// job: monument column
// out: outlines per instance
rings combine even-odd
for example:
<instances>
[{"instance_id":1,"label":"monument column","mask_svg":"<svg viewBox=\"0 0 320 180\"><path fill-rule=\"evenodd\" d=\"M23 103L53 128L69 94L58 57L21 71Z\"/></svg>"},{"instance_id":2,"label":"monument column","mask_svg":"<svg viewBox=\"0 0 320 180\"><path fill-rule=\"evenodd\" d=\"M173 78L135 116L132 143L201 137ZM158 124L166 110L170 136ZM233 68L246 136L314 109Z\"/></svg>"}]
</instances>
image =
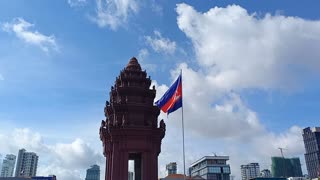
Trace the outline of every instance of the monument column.
<instances>
[{"instance_id":1,"label":"monument column","mask_svg":"<svg viewBox=\"0 0 320 180\"><path fill-rule=\"evenodd\" d=\"M100 138L104 147L104 154L107 160L106 167L106 173L105 180L128 180L128 160L134 160L135 180L158 180L158 156L161 151L161 142L165 134L165 124L162 119L158 124L158 116L160 112L159 108L153 104L156 93L155 87L150 88L151 80L147 75L146 71L143 71L136 58L132 58L124 69L120 71L120 75L116 78L115 82L110 91L110 99L106 103L104 110L106 119L102 121L100 129Z\"/></svg>"},{"instance_id":2,"label":"monument column","mask_svg":"<svg viewBox=\"0 0 320 180\"><path fill-rule=\"evenodd\" d=\"M119 163L120 161L119 165L120 169L120 178L118 179L128 179L128 153L125 151L121 151L120 156Z\"/></svg>"}]
</instances>

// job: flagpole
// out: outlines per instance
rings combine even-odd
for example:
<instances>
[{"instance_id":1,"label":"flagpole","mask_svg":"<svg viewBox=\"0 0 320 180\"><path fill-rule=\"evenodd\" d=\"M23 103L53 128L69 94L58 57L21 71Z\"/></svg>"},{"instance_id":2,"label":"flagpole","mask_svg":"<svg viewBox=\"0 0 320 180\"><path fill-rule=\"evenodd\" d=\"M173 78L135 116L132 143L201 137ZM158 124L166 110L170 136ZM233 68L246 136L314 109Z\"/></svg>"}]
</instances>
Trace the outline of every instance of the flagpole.
<instances>
[{"instance_id":1,"label":"flagpole","mask_svg":"<svg viewBox=\"0 0 320 180\"><path fill-rule=\"evenodd\" d=\"M181 110L182 114L182 131L183 147L183 164L184 170L183 168L184 172L184 180L185 180L186 176L185 169L185 150L184 135L184 119L183 104L183 99L182 102L182 112ZM182 68L180 72L181 76L181 84L182 82ZM182 96L183 94L182 92L181 96L184 97ZM183 92L183 87L182 90Z\"/></svg>"}]
</instances>

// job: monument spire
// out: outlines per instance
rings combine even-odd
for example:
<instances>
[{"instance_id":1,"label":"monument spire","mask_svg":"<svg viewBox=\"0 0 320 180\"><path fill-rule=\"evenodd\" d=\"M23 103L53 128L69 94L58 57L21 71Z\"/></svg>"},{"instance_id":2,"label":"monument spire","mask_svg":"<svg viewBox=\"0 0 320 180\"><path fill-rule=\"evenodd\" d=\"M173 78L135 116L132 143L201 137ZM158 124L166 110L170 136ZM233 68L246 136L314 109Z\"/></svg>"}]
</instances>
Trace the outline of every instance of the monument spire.
<instances>
[{"instance_id":1,"label":"monument spire","mask_svg":"<svg viewBox=\"0 0 320 180\"><path fill-rule=\"evenodd\" d=\"M103 144L104 155L106 156L106 175L105 180L128 180L128 160L134 160L135 180L158 180L158 156L161 151L161 141L165 134L165 124L162 119L158 127L158 116L160 112L159 108L153 104L156 93L155 86L150 90L151 80L147 75L146 71L142 71L141 67L137 59L134 57L129 60L127 65L120 73L110 91L110 99L106 103L104 110L106 119L102 121L100 129L100 138Z\"/></svg>"}]
</instances>

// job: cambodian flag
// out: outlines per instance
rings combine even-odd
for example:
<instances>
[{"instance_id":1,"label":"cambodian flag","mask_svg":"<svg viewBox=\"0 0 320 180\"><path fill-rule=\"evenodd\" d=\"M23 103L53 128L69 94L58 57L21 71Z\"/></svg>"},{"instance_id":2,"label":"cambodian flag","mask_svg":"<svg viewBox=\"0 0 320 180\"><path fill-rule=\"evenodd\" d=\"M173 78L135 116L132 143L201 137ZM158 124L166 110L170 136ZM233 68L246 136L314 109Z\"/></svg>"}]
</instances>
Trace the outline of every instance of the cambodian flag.
<instances>
[{"instance_id":1,"label":"cambodian flag","mask_svg":"<svg viewBox=\"0 0 320 180\"><path fill-rule=\"evenodd\" d=\"M174 83L159 100L154 103L165 113L166 113L170 114L172 112L173 112L181 107L182 107L182 78L181 73L178 78Z\"/></svg>"}]
</instances>

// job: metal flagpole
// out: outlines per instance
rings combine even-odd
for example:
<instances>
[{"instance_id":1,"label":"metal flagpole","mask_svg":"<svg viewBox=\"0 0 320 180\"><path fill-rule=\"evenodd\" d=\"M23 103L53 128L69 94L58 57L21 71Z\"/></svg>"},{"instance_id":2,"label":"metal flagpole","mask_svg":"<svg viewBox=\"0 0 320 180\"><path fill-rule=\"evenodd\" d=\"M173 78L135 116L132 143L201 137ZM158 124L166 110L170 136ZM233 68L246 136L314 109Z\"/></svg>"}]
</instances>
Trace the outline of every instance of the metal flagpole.
<instances>
[{"instance_id":1,"label":"metal flagpole","mask_svg":"<svg viewBox=\"0 0 320 180\"><path fill-rule=\"evenodd\" d=\"M186 175L185 170L185 150L184 135L184 120L183 105L183 98L182 101L182 112L181 110L182 114L182 131L183 147L183 164L184 170L183 168L184 172L184 180L185 180ZM182 99L183 97L183 92L182 94L183 89L182 78L182 68L181 71L181 85L182 83L181 87L182 85L181 94Z\"/></svg>"}]
</instances>

